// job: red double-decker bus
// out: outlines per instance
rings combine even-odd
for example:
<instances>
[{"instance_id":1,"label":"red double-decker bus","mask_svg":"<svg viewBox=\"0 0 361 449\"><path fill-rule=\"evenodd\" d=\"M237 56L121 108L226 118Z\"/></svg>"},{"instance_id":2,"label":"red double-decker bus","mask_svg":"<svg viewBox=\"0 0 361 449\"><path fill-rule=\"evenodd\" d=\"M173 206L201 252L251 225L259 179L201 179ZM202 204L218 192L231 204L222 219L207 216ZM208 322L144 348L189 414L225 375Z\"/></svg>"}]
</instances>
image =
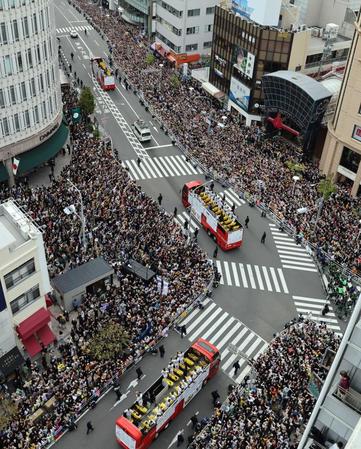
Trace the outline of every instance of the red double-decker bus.
<instances>
[{"instance_id":1,"label":"red double-decker bus","mask_svg":"<svg viewBox=\"0 0 361 449\"><path fill-rule=\"evenodd\" d=\"M115 78L113 72L107 65L103 59L99 57L91 58L92 69L93 73L100 85L103 90L114 90L116 87L115 82Z\"/></svg>"},{"instance_id":2,"label":"red double-decker bus","mask_svg":"<svg viewBox=\"0 0 361 449\"><path fill-rule=\"evenodd\" d=\"M172 360L166 369L162 370L162 374L152 386L120 417L116 421L116 440L123 449L147 449L163 429L167 428L169 424L187 405L210 379L218 372L220 364L220 357L219 350L207 340L199 339L187 350L183 353L179 353Z\"/></svg>"}]
</instances>

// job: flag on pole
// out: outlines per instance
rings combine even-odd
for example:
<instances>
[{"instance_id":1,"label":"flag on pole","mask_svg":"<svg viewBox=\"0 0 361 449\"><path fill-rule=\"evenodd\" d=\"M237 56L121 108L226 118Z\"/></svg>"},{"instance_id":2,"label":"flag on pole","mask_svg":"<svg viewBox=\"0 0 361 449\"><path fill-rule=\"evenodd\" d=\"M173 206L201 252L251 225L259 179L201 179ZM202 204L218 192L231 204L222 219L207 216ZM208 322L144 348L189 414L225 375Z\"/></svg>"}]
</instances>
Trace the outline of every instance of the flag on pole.
<instances>
[{"instance_id":1,"label":"flag on pole","mask_svg":"<svg viewBox=\"0 0 361 449\"><path fill-rule=\"evenodd\" d=\"M16 175L18 170L20 160L14 157L13 159L12 166L13 174Z\"/></svg>"}]
</instances>

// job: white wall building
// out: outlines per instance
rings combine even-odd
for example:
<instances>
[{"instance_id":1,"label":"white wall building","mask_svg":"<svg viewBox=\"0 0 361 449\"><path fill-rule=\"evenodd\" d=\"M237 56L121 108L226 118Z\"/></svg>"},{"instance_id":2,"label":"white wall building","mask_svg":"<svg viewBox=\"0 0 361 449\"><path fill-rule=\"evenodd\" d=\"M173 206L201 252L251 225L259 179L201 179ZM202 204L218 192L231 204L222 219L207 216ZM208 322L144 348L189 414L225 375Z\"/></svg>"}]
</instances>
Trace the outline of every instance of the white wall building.
<instances>
[{"instance_id":1,"label":"white wall building","mask_svg":"<svg viewBox=\"0 0 361 449\"><path fill-rule=\"evenodd\" d=\"M46 308L46 296L51 290L48 273L42 234L32 221L18 207L11 199L10 200L0 205L0 323L1 327L0 336L0 347L2 352L6 352L17 343L21 348L22 344L31 356L40 352L42 343L45 347L55 339L48 325L51 316Z\"/></svg>"},{"instance_id":2,"label":"white wall building","mask_svg":"<svg viewBox=\"0 0 361 449\"><path fill-rule=\"evenodd\" d=\"M157 5L156 25L155 29L156 42L160 43L167 51L171 50L177 53L191 53L211 54L213 29L214 7L221 2L218 0L158 0Z\"/></svg>"},{"instance_id":3,"label":"white wall building","mask_svg":"<svg viewBox=\"0 0 361 449\"><path fill-rule=\"evenodd\" d=\"M12 157L34 148L48 139L57 132L62 120L62 106L59 77L57 44L55 38L56 32L53 1L47 0L0 0L0 162L5 161L9 170Z\"/></svg>"}]
</instances>

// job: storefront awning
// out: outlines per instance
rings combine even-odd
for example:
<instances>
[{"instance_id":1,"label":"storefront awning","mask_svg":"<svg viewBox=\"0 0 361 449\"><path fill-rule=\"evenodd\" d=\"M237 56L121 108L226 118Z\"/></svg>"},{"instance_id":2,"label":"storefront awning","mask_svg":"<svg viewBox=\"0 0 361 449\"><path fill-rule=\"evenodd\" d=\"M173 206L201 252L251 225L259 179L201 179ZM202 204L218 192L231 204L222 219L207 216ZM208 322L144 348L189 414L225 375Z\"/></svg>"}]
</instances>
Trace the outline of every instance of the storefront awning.
<instances>
[{"instance_id":1,"label":"storefront awning","mask_svg":"<svg viewBox=\"0 0 361 449\"><path fill-rule=\"evenodd\" d=\"M4 164L5 163L0 163L0 182L3 182L8 180L8 173Z\"/></svg>"},{"instance_id":2,"label":"storefront awning","mask_svg":"<svg viewBox=\"0 0 361 449\"><path fill-rule=\"evenodd\" d=\"M55 338L55 336L47 324L37 331L37 335L39 339L40 339L44 346L47 346L54 342Z\"/></svg>"},{"instance_id":3,"label":"storefront awning","mask_svg":"<svg viewBox=\"0 0 361 449\"><path fill-rule=\"evenodd\" d=\"M18 334L23 341L27 339L36 332L46 325L50 320L50 312L44 308L39 309L39 310L23 321L17 326L17 330Z\"/></svg>"},{"instance_id":4,"label":"storefront awning","mask_svg":"<svg viewBox=\"0 0 361 449\"><path fill-rule=\"evenodd\" d=\"M206 82L202 83L202 88L216 99L221 100L225 95L225 94L209 82Z\"/></svg>"},{"instance_id":5,"label":"storefront awning","mask_svg":"<svg viewBox=\"0 0 361 449\"><path fill-rule=\"evenodd\" d=\"M56 155L61 149L65 143L68 137L69 132L68 128L64 122L62 122L57 131L48 139L44 142L38 146L18 156L19 160L19 166L17 174L22 175L30 171L36 167L49 160L56 156Z\"/></svg>"},{"instance_id":6,"label":"storefront awning","mask_svg":"<svg viewBox=\"0 0 361 449\"><path fill-rule=\"evenodd\" d=\"M29 338L22 340L23 346L24 344L25 349L30 357L34 357L37 354L42 350L41 346L36 339L34 335L31 335Z\"/></svg>"}]
</instances>

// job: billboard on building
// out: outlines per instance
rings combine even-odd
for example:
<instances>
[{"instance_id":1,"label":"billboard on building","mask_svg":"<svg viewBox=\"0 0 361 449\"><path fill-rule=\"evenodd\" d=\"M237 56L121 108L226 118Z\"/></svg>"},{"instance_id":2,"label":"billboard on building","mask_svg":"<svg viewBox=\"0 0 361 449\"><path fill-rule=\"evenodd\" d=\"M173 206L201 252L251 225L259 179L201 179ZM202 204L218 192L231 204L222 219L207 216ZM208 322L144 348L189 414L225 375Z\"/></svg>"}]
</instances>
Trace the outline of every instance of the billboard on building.
<instances>
[{"instance_id":1,"label":"billboard on building","mask_svg":"<svg viewBox=\"0 0 361 449\"><path fill-rule=\"evenodd\" d=\"M277 26L279 21L279 17L281 9L282 0L232 0L232 9L235 14L245 18L253 21L261 25L270 26Z\"/></svg>"},{"instance_id":2,"label":"billboard on building","mask_svg":"<svg viewBox=\"0 0 361 449\"><path fill-rule=\"evenodd\" d=\"M251 89L235 78L231 76L231 82L230 86L229 99L239 106L241 108L247 112L249 106Z\"/></svg>"},{"instance_id":3,"label":"billboard on building","mask_svg":"<svg viewBox=\"0 0 361 449\"><path fill-rule=\"evenodd\" d=\"M253 75L255 60L255 55L251 53L245 49L235 44L233 55L234 67L242 74L246 76L252 80Z\"/></svg>"},{"instance_id":4,"label":"billboard on building","mask_svg":"<svg viewBox=\"0 0 361 449\"><path fill-rule=\"evenodd\" d=\"M352 137L356 140L359 140L357 141L361 142L361 126L355 125L354 128Z\"/></svg>"}]
</instances>

